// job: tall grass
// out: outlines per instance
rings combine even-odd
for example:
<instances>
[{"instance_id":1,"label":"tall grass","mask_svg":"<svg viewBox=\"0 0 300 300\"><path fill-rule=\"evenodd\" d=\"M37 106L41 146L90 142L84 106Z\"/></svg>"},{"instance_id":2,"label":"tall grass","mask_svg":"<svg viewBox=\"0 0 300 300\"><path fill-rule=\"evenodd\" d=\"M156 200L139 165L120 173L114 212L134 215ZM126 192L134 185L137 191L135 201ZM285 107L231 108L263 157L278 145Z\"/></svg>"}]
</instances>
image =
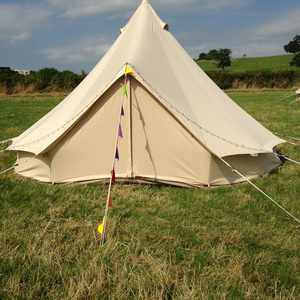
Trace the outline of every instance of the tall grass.
<instances>
[{"instance_id":1,"label":"tall grass","mask_svg":"<svg viewBox=\"0 0 300 300\"><path fill-rule=\"evenodd\" d=\"M101 184L83 185L49 185L22 178L13 174L0 177L0 299L300 299L300 242L299 227L247 184L211 189L188 189L163 186L131 185L116 185L113 190L113 209L110 214L108 242L101 248L95 228L102 219L107 187ZM283 135L300 136L300 103L289 104L289 100L279 100L290 92L235 92L230 94L239 104L270 129ZM48 97L9 97L0 99L0 140L18 134L38 119L60 100ZM300 167L287 163L275 174L255 182L295 214L300 216ZM0 170L14 161L14 156L9 153L0 154ZM295 158L300 158L300 149L289 145L284 145L281 150Z\"/></svg>"}]
</instances>

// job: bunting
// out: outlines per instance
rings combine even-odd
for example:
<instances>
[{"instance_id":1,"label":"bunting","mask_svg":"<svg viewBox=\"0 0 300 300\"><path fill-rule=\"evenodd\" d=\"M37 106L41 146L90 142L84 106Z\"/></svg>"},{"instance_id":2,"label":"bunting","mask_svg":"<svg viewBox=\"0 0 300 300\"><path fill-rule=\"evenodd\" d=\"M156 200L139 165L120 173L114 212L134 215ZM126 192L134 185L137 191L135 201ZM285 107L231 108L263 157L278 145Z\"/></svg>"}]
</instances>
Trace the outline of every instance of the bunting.
<instances>
[{"instance_id":1,"label":"bunting","mask_svg":"<svg viewBox=\"0 0 300 300\"><path fill-rule=\"evenodd\" d=\"M128 96L128 94L126 82L123 86L123 93L127 98Z\"/></svg>"},{"instance_id":2,"label":"bunting","mask_svg":"<svg viewBox=\"0 0 300 300\"><path fill-rule=\"evenodd\" d=\"M109 203L108 207L111 208L113 207L112 198L109 198Z\"/></svg>"},{"instance_id":3,"label":"bunting","mask_svg":"<svg viewBox=\"0 0 300 300\"><path fill-rule=\"evenodd\" d=\"M132 75L134 72L132 68L127 64L126 64L124 72L125 76Z\"/></svg>"},{"instance_id":4,"label":"bunting","mask_svg":"<svg viewBox=\"0 0 300 300\"><path fill-rule=\"evenodd\" d=\"M121 125L120 123L118 131L118 136L119 138L123 138L124 136L123 135L123 131Z\"/></svg>"},{"instance_id":5,"label":"bunting","mask_svg":"<svg viewBox=\"0 0 300 300\"><path fill-rule=\"evenodd\" d=\"M104 224L102 223L98 226L97 230L100 235L102 235L104 230Z\"/></svg>"},{"instance_id":6,"label":"bunting","mask_svg":"<svg viewBox=\"0 0 300 300\"><path fill-rule=\"evenodd\" d=\"M111 173L112 173L112 184L115 184L116 180L115 169L113 169Z\"/></svg>"},{"instance_id":7,"label":"bunting","mask_svg":"<svg viewBox=\"0 0 300 300\"><path fill-rule=\"evenodd\" d=\"M113 204L111 196L112 184L113 186L116 182L116 176L115 167L116 161L120 161L119 147L119 143L120 139L123 139L124 137L123 131L121 123L122 117L126 116L125 115L124 106L124 99L123 97L123 102L121 107L119 125L116 132L117 136L116 137L115 154L113 160L113 165L111 173L111 177L109 187L108 193L106 201L106 206L104 218L102 223L98 226L97 230L98 232L101 236L101 242L102 246L104 244L106 239L107 219L108 214L109 210L113 207ZM124 71L125 79L124 77L124 82L122 86L122 92L123 96L128 97L127 78L128 75L132 75L133 73L133 69L129 66L126 64Z\"/></svg>"},{"instance_id":8,"label":"bunting","mask_svg":"<svg viewBox=\"0 0 300 300\"><path fill-rule=\"evenodd\" d=\"M116 148L115 159L118 160L120 159L118 147Z\"/></svg>"}]
</instances>

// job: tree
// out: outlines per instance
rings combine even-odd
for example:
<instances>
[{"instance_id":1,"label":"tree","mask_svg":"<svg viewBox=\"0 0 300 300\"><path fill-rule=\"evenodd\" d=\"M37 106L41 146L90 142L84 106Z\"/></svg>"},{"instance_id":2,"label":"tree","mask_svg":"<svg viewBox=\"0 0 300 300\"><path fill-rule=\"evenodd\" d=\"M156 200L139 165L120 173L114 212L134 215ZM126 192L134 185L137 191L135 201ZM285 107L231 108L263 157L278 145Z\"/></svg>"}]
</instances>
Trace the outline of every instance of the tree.
<instances>
[{"instance_id":1,"label":"tree","mask_svg":"<svg viewBox=\"0 0 300 300\"><path fill-rule=\"evenodd\" d=\"M300 35L296 35L293 39L293 40L288 43L288 44L284 46L285 51L288 53L295 53L293 54L300 52Z\"/></svg>"},{"instance_id":2,"label":"tree","mask_svg":"<svg viewBox=\"0 0 300 300\"><path fill-rule=\"evenodd\" d=\"M203 53L200 53L198 60L203 60L207 59L207 54L202 52Z\"/></svg>"},{"instance_id":3,"label":"tree","mask_svg":"<svg viewBox=\"0 0 300 300\"><path fill-rule=\"evenodd\" d=\"M214 60L218 60L219 55L219 51L215 49L213 49L209 51L207 55L207 59Z\"/></svg>"},{"instance_id":4,"label":"tree","mask_svg":"<svg viewBox=\"0 0 300 300\"><path fill-rule=\"evenodd\" d=\"M34 76L35 76L39 91L50 87L51 83L52 83L54 78L59 74L59 71L53 68L46 68L42 69L37 72L35 72Z\"/></svg>"},{"instance_id":5,"label":"tree","mask_svg":"<svg viewBox=\"0 0 300 300\"><path fill-rule=\"evenodd\" d=\"M218 68L222 68L224 71L225 67L231 66L231 55L232 51L229 49L219 49L218 51L218 55L216 60L218 61Z\"/></svg>"},{"instance_id":6,"label":"tree","mask_svg":"<svg viewBox=\"0 0 300 300\"><path fill-rule=\"evenodd\" d=\"M292 66L300 67L300 52L296 54L295 55L293 59L290 64Z\"/></svg>"}]
</instances>

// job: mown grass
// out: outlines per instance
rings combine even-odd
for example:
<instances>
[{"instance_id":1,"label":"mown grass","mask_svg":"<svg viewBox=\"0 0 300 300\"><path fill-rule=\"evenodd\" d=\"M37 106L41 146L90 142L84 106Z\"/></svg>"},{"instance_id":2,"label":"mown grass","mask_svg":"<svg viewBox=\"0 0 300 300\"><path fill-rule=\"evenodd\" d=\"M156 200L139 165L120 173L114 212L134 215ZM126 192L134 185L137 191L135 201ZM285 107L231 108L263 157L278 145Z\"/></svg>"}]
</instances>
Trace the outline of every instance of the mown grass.
<instances>
[{"instance_id":1,"label":"mown grass","mask_svg":"<svg viewBox=\"0 0 300 300\"><path fill-rule=\"evenodd\" d=\"M293 70L297 71L300 68L289 66L292 59L293 55L280 55L278 56L260 57L256 57L236 58L232 59L232 66L225 69L228 71L233 72L261 71L284 71ZM205 71L213 71L217 70L217 64L213 61L203 60L198 63Z\"/></svg>"},{"instance_id":2,"label":"mown grass","mask_svg":"<svg viewBox=\"0 0 300 300\"><path fill-rule=\"evenodd\" d=\"M10 174L0 177L0 299L300 299L300 227L254 190L247 184L211 189L187 189L164 186L130 185L116 185L113 190L113 209L110 216L108 241L104 247L100 247L95 228L102 219L107 186L101 184L83 185L52 185L39 183ZM231 96L244 108L269 128L284 135L299 136L300 103L289 104L291 100L281 100L289 91L272 92L230 92ZM2 97L0 101L0 140L20 133L55 105L60 99L38 96L34 99L29 97ZM300 167L287 163L276 174L256 181L259 186L263 188L296 215L300 216ZM15 159L11 153L1 153L0 158L0 169L7 167ZM281 150L295 158L300 158L300 148L284 145Z\"/></svg>"}]
</instances>

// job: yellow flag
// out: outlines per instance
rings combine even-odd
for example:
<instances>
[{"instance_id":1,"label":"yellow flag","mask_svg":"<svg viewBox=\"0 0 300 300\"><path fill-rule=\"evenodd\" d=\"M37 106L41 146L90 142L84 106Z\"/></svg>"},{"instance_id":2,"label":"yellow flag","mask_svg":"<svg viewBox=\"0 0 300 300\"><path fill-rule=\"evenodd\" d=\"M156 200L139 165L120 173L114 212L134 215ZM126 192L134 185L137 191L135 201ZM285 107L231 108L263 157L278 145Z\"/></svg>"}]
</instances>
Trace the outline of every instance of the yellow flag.
<instances>
[{"instance_id":1,"label":"yellow flag","mask_svg":"<svg viewBox=\"0 0 300 300\"><path fill-rule=\"evenodd\" d=\"M99 225L97 231L98 229L98 233L102 235L104 230L104 226L103 223Z\"/></svg>"},{"instance_id":2,"label":"yellow flag","mask_svg":"<svg viewBox=\"0 0 300 300\"><path fill-rule=\"evenodd\" d=\"M134 72L132 68L130 66L126 65L125 68L124 73L127 77L127 75L132 75Z\"/></svg>"}]
</instances>

